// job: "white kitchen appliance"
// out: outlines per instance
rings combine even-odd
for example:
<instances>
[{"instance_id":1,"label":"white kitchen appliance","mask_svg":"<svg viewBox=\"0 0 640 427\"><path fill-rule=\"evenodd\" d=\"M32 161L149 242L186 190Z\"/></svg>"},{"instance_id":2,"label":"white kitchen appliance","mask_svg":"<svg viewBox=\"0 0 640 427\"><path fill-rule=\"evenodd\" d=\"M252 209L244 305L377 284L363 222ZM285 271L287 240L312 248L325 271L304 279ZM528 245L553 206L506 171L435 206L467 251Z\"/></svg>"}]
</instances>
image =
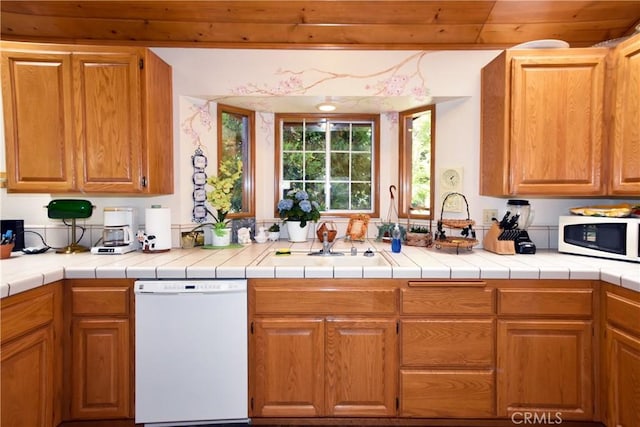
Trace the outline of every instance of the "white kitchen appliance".
<instances>
[{"instance_id":1,"label":"white kitchen appliance","mask_svg":"<svg viewBox=\"0 0 640 427\"><path fill-rule=\"evenodd\" d=\"M135 220L135 209L131 207L106 207L104 210L104 219L102 236L101 241L102 245L90 248L93 254L123 254L134 251L138 248L139 244L136 237L137 226Z\"/></svg>"},{"instance_id":2,"label":"white kitchen appliance","mask_svg":"<svg viewBox=\"0 0 640 427\"><path fill-rule=\"evenodd\" d=\"M151 426L167 426L213 424L248 424L247 280L243 279L221 280L156 280L135 282L135 397L135 422Z\"/></svg>"},{"instance_id":3,"label":"white kitchen appliance","mask_svg":"<svg viewBox=\"0 0 640 427\"><path fill-rule=\"evenodd\" d=\"M632 217L615 218L598 216L585 216L573 215L559 217L558 248L559 252L628 261L640 263L640 218Z\"/></svg>"}]
</instances>

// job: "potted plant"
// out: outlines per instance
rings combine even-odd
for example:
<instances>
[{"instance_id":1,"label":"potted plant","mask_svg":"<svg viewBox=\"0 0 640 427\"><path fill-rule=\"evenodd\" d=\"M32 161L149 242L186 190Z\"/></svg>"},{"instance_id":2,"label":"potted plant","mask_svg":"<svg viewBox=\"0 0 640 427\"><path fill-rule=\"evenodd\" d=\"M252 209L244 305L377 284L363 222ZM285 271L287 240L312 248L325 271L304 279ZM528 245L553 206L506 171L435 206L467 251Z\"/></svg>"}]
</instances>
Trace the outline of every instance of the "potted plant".
<instances>
[{"instance_id":1,"label":"potted plant","mask_svg":"<svg viewBox=\"0 0 640 427\"><path fill-rule=\"evenodd\" d=\"M242 160L229 159L222 162L219 167L218 174L214 176L208 177L206 183L212 189L206 192L206 197L208 204L213 208L213 212L207 207L207 213L214 219L213 223L209 223L213 228L213 246L229 246L231 239L231 229L227 227L229 222L226 218L231 209L232 203L233 188L238 179L242 176Z\"/></svg>"},{"instance_id":2,"label":"potted plant","mask_svg":"<svg viewBox=\"0 0 640 427\"><path fill-rule=\"evenodd\" d=\"M272 241L276 241L279 240L280 236L280 225L276 223L273 223L268 229L268 240Z\"/></svg>"},{"instance_id":3,"label":"potted plant","mask_svg":"<svg viewBox=\"0 0 640 427\"><path fill-rule=\"evenodd\" d=\"M316 222L320 217L319 203L310 200L307 192L302 190L292 189L287 191L285 197L279 201L277 207L280 217L287 225L287 229L289 237L289 241L296 242L303 242L307 240L309 221Z\"/></svg>"}]
</instances>

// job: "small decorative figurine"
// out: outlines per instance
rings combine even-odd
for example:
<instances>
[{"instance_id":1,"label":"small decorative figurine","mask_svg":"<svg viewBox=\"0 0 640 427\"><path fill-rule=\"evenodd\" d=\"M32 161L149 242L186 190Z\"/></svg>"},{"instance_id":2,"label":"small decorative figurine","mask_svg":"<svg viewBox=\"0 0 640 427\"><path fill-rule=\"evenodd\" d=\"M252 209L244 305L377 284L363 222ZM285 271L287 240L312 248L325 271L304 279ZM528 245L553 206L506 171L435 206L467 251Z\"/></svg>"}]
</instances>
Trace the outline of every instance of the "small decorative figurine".
<instances>
[{"instance_id":1,"label":"small decorative figurine","mask_svg":"<svg viewBox=\"0 0 640 427\"><path fill-rule=\"evenodd\" d=\"M265 227L260 227L259 229L259 233L256 234L255 239L257 243L265 243L267 240L267 236Z\"/></svg>"},{"instance_id":2,"label":"small decorative figurine","mask_svg":"<svg viewBox=\"0 0 640 427\"><path fill-rule=\"evenodd\" d=\"M249 244L251 243L250 230L248 227L242 227L237 230L238 243L244 245Z\"/></svg>"}]
</instances>

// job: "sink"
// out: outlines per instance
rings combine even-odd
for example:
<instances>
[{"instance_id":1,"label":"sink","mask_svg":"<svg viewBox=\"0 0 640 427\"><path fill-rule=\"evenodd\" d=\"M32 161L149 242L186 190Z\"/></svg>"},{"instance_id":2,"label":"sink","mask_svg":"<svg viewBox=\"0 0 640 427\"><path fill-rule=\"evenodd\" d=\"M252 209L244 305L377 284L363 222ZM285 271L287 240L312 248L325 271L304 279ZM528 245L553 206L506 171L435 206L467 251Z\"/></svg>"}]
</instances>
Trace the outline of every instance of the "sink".
<instances>
[{"instance_id":1,"label":"sink","mask_svg":"<svg viewBox=\"0 0 640 427\"><path fill-rule=\"evenodd\" d=\"M278 255L274 252L267 253L257 264L261 266L272 266L276 267L285 266L294 266L298 267L302 266L335 267L368 267L391 266L390 261L380 252L374 252L372 256L365 256L361 253L355 256L351 256L350 253L337 253L333 255L326 256L320 255L310 256L308 252L296 252L292 251L290 254Z\"/></svg>"}]
</instances>

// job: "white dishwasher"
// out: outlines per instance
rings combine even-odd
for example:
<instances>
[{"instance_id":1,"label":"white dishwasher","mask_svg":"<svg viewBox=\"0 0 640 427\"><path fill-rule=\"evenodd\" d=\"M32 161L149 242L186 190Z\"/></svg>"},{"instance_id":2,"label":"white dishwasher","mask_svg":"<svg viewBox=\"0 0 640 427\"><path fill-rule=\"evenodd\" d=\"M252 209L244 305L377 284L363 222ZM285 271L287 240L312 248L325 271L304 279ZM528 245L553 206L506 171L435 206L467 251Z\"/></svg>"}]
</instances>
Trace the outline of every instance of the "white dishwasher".
<instances>
[{"instance_id":1,"label":"white dishwasher","mask_svg":"<svg viewBox=\"0 0 640 427\"><path fill-rule=\"evenodd\" d=\"M151 426L172 426L214 424L248 424L247 286L247 280L137 280L135 286L135 422Z\"/></svg>"}]
</instances>

